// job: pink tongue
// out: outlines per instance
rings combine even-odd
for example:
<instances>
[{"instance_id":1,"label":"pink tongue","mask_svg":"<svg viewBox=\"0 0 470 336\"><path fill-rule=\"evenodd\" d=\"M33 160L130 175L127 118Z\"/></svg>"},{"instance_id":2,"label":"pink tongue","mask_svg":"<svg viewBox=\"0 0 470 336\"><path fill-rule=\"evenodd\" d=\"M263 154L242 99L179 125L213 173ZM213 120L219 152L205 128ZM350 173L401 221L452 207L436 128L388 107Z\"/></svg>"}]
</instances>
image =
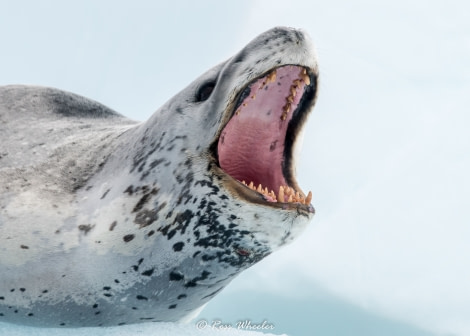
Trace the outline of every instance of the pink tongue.
<instances>
[{"instance_id":1,"label":"pink tongue","mask_svg":"<svg viewBox=\"0 0 470 336\"><path fill-rule=\"evenodd\" d=\"M240 181L253 182L256 186L261 185L277 193L280 185L287 185L282 170L286 134L288 125L304 91L305 83L302 79L302 72L303 68L295 66L285 66L277 69L275 77L272 73L265 77L258 80L251 85L251 93L244 100L222 132L218 145L218 154L220 167L228 174ZM294 101L289 103L289 99Z\"/></svg>"}]
</instances>

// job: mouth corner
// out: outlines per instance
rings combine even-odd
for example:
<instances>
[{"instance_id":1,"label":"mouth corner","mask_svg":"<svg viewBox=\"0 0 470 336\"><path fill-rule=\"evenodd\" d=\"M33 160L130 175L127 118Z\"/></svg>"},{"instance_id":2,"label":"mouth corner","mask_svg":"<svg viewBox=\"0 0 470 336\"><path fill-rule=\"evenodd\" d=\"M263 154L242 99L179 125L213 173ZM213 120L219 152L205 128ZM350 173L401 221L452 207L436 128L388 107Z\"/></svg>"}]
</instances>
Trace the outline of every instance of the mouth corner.
<instances>
[{"instance_id":1,"label":"mouth corner","mask_svg":"<svg viewBox=\"0 0 470 336\"><path fill-rule=\"evenodd\" d=\"M241 198L249 202L287 210L300 210L311 214L315 212L311 204L312 192L305 194L300 188L296 180L294 164L298 137L315 102L317 85L317 76L313 70L299 65L283 65L268 71L263 75L251 81L242 88L226 112L228 120L222 128L219 135L210 148L217 166L225 177L224 182L228 189Z\"/></svg>"}]
</instances>

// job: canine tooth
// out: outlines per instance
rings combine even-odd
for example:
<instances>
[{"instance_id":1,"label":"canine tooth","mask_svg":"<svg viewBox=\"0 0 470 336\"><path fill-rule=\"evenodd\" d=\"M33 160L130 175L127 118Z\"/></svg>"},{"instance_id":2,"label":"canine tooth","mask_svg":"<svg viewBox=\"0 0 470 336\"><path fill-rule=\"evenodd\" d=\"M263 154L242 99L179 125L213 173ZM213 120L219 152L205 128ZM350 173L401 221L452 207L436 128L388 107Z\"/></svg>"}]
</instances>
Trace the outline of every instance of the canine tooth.
<instances>
[{"instance_id":1,"label":"canine tooth","mask_svg":"<svg viewBox=\"0 0 470 336\"><path fill-rule=\"evenodd\" d=\"M312 193L310 190L306 198L305 203L306 204L310 204L312 199Z\"/></svg>"},{"instance_id":2,"label":"canine tooth","mask_svg":"<svg viewBox=\"0 0 470 336\"><path fill-rule=\"evenodd\" d=\"M310 82L310 77L307 75L306 75L303 77L302 78L304 81L306 85L310 85L311 81Z\"/></svg>"},{"instance_id":3,"label":"canine tooth","mask_svg":"<svg viewBox=\"0 0 470 336\"><path fill-rule=\"evenodd\" d=\"M279 197L278 198L280 202L284 202L284 190L283 186L280 186L279 189L279 195L278 195Z\"/></svg>"}]
</instances>

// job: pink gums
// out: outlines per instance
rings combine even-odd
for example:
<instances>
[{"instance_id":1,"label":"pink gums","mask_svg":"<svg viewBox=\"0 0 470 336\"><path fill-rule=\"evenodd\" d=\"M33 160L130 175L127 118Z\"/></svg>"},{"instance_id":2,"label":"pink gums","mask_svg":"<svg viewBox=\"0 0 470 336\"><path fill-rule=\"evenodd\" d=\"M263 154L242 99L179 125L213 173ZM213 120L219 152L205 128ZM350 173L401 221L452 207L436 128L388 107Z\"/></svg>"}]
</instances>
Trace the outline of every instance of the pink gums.
<instances>
[{"instance_id":1,"label":"pink gums","mask_svg":"<svg viewBox=\"0 0 470 336\"><path fill-rule=\"evenodd\" d=\"M253 182L257 186L261 184L276 193L281 185L287 185L282 169L286 136L288 125L298 105L303 93L305 85L301 78L302 67L294 66L284 66L276 70L276 79L271 82L272 74L257 80L251 85L251 94L246 97L222 132L218 144L218 154L220 167L228 174L239 181ZM288 99L292 100L289 111L285 112ZM295 89L295 97L291 92Z\"/></svg>"}]
</instances>

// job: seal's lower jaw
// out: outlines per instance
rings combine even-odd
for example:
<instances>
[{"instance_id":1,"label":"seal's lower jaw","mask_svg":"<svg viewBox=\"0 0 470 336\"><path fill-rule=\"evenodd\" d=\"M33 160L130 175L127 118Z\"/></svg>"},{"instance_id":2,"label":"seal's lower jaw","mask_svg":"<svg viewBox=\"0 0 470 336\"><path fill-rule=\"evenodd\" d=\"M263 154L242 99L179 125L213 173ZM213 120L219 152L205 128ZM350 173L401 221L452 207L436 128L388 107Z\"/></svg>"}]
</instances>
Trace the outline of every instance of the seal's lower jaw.
<instances>
[{"instance_id":1,"label":"seal's lower jaw","mask_svg":"<svg viewBox=\"0 0 470 336\"><path fill-rule=\"evenodd\" d=\"M316 92L316 78L311 70L301 66L286 65L270 71L262 77L251 82L239 93L234 105L230 119L222 130L218 139L216 156L220 167L225 174L230 176L225 183L232 190L247 201L285 209L300 209L313 213L313 208L310 204L312 196L311 192L304 194L295 180L294 157L294 146L308 114L314 103Z\"/></svg>"}]
</instances>

